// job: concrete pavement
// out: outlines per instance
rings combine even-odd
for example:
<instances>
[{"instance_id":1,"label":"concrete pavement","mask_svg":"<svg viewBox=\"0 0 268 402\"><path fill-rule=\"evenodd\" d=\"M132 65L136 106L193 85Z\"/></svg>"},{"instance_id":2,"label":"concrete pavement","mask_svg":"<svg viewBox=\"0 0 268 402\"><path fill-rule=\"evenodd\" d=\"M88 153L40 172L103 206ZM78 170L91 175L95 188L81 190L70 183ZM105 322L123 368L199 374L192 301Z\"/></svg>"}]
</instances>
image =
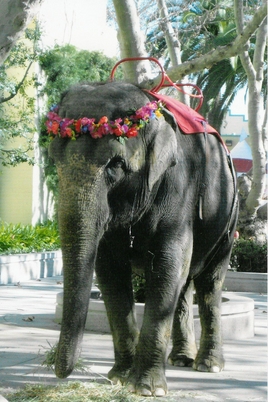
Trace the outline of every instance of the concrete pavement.
<instances>
[{"instance_id":1,"label":"concrete pavement","mask_svg":"<svg viewBox=\"0 0 268 402\"><path fill-rule=\"evenodd\" d=\"M87 374L75 373L66 380L58 380L51 371L47 371L41 364L44 360L44 352L58 341L60 326L53 321L55 313L56 294L62 291L62 277L45 278L40 281L29 281L21 284L0 286L0 394L6 396L10 391L22 387L27 383L55 384L61 381L98 379L102 381L113 364L113 348L111 335L86 332L84 336L82 358L89 369ZM166 375L171 399L187 402L197 401L230 402L240 401L245 402L254 401L263 402L267 401L267 295L241 293L241 295L253 298L255 302L255 336L251 338L242 340L228 340L224 342L225 369L222 373L213 374L196 372L190 368L180 368L167 365Z\"/></svg>"}]
</instances>

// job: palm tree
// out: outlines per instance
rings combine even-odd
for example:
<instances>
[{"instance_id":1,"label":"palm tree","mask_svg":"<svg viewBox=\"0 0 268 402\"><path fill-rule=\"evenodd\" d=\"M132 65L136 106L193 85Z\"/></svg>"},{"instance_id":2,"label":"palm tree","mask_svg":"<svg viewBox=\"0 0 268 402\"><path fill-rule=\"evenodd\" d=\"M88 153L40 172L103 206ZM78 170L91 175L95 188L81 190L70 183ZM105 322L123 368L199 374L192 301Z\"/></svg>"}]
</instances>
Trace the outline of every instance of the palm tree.
<instances>
[{"instance_id":1,"label":"palm tree","mask_svg":"<svg viewBox=\"0 0 268 402\"><path fill-rule=\"evenodd\" d=\"M239 90L245 86L247 82L245 73L241 65L239 58L235 57L236 58L223 60L207 70L196 75L196 84L202 89L205 101L200 109L200 113L207 118L211 125L215 127L219 132L227 112L231 105Z\"/></svg>"},{"instance_id":2,"label":"palm tree","mask_svg":"<svg viewBox=\"0 0 268 402\"><path fill-rule=\"evenodd\" d=\"M179 0L174 0L168 3L168 8L171 22L175 30L177 30L182 52L181 58L182 62L191 60L216 48L227 44L233 41L236 35L236 29L234 19L234 10L232 5L229 0L221 1L182 2ZM247 77L244 69L238 56L228 59L219 62L209 68L189 76L189 79L193 81L202 89L205 101L199 112L206 117L213 126L219 131L226 115L238 91L247 85ZM162 27L158 9L150 7L150 14L147 8L147 14L145 19L147 26L147 39L146 44L147 50L152 56L164 59L166 70L170 65L170 59L168 53L165 36ZM250 52L253 52L255 37L251 41L251 47ZM248 9L248 13L253 13L255 4ZM264 99L268 88L264 85L263 89Z\"/></svg>"}]
</instances>

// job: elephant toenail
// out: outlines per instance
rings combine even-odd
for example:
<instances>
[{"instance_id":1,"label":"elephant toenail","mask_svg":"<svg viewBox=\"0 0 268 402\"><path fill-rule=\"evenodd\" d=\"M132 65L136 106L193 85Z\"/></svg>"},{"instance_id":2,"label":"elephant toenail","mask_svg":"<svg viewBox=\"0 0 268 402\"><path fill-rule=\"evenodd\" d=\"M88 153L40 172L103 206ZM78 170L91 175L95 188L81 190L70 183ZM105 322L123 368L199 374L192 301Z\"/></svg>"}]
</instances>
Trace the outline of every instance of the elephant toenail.
<instances>
[{"instance_id":1,"label":"elephant toenail","mask_svg":"<svg viewBox=\"0 0 268 402\"><path fill-rule=\"evenodd\" d=\"M137 393L143 396L152 396L152 392L149 390L145 388L143 388L139 390L138 389Z\"/></svg>"},{"instance_id":2,"label":"elephant toenail","mask_svg":"<svg viewBox=\"0 0 268 402\"><path fill-rule=\"evenodd\" d=\"M156 388L154 395L157 397L161 397L166 395L166 393L164 389L162 388Z\"/></svg>"},{"instance_id":3,"label":"elephant toenail","mask_svg":"<svg viewBox=\"0 0 268 402\"><path fill-rule=\"evenodd\" d=\"M210 370L210 372L215 373L219 373L221 371L220 367L216 366L212 366Z\"/></svg>"}]
</instances>

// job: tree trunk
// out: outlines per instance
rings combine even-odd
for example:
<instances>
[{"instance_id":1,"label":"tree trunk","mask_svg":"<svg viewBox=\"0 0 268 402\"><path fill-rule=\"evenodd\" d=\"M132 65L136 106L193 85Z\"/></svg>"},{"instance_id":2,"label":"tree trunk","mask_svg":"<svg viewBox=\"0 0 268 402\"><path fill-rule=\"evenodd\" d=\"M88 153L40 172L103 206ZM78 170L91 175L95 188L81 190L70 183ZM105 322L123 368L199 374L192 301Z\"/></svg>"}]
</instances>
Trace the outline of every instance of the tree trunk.
<instances>
[{"instance_id":1,"label":"tree trunk","mask_svg":"<svg viewBox=\"0 0 268 402\"><path fill-rule=\"evenodd\" d=\"M172 66L173 67L177 67L182 64L181 55L181 45L178 36L169 20L168 9L166 5L165 0L157 0L159 10L162 21L161 20L162 29L165 34L166 41L169 54ZM189 105L189 100L183 92L178 92L180 101ZM184 80L188 77L184 77L183 82Z\"/></svg>"},{"instance_id":2,"label":"tree trunk","mask_svg":"<svg viewBox=\"0 0 268 402\"><path fill-rule=\"evenodd\" d=\"M11 49L31 19L37 11L37 7L40 5L43 0L0 0L1 29L0 30L0 65L4 62L8 55Z\"/></svg>"},{"instance_id":3,"label":"tree trunk","mask_svg":"<svg viewBox=\"0 0 268 402\"><path fill-rule=\"evenodd\" d=\"M121 58L138 57L146 57L147 55L145 48L145 39L141 31L139 19L136 7L134 0L113 0L114 8L115 6L116 17L119 29L118 36ZM144 81L148 81L150 73L150 66L148 62L143 61L138 63L136 62L124 63L123 67L125 78L132 83L140 83Z\"/></svg>"},{"instance_id":4,"label":"tree trunk","mask_svg":"<svg viewBox=\"0 0 268 402\"><path fill-rule=\"evenodd\" d=\"M266 162L263 135L262 118L261 114L262 98L261 92L263 81L263 70L267 31L267 18L265 18L257 30L255 47L253 61L250 60L248 50L244 50L238 54L247 75L248 81L248 122L250 142L253 161L253 179L252 186L246 201L246 213L253 218L260 204L264 193L265 181L265 168ZM242 36L244 19L243 10L243 0L235 0L234 2L236 23L238 33Z\"/></svg>"}]
</instances>

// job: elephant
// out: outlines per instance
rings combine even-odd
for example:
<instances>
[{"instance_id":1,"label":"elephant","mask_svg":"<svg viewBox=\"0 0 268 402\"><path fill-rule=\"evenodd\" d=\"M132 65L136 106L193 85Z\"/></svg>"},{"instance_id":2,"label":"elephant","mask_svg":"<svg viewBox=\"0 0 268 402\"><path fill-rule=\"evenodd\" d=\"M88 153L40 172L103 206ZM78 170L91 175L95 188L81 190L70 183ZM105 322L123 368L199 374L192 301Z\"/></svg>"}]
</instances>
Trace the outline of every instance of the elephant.
<instances>
[{"instance_id":1,"label":"elephant","mask_svg":"<svg viewBox=\"0 0 268 402\"><path fill-rule=\"evenodd\" d=\"M110 81L105 83L81 83L73 86L63 94L58 107L51 111L47 125L50 138L49 153L56 166L59 179L58 219L63 259L64 285L63 312L60 337L56 355L55 372L60 379L70 375L80 354L94 271L104 301L113 339L114 351L114 365L108 374L110 381L127 385L129 391L145 396L163 396L167 394L165 371L167 362L176 366L191 366L198 371L219 372L224 366L221 335L221 310L222 288L230 257L238 211L235 177L228 153L216 136L205 132L204 126L200 124L200 131L192 135L184 135L172 113L150 93L131 83ZM132 272L143 270L146 280L146 296L143 322L140 331L137 326L132 285ZM199 350L196 345L192 316L193 289L195 289L202 329ZM168 352L170 339L172 339L172 349Z\"/></svg>"}]
</instances>

